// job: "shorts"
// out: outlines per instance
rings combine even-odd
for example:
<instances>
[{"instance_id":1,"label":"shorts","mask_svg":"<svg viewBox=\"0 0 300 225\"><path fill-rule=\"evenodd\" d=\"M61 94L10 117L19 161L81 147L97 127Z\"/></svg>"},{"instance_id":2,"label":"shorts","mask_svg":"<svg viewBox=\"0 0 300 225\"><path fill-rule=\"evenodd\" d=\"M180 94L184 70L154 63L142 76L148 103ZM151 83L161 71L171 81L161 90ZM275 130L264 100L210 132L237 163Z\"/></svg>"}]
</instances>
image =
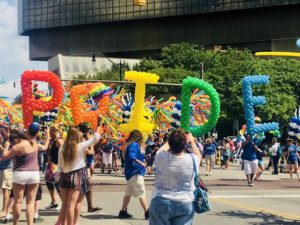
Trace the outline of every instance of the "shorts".
<instances>
[{"instance_id":1,"label":"shorts","mask_svg":"<svg viewBox=\"0 0 300 225\"><path fill-rule=\"evenodd\" d=\"M8 190L12 190L12 181L13 173L12 169L8 169L0 171L0 180L1 188L4 189Z\"/></svg>"},{"instance_id":2,"label":"shorts","mask_svg":"<svg viewBox=\"0 0 300 225\"><path fill-rule=\"evenodd\" d=\"M112 153L107 153L103 152L102 156L103 164L105 165L112 164Z\"/></svg>"},{"instance_id":3,"label":"shorts","mask_svg":"<svg viewBox=\"0 0 300 225\"><path fill-rule=\"evenodd\" d=\"M223 161L228 161L229 157L230 156L225 155L221 156L223 157Z\"/></svg>"},{"instance_id":4,"label":"shorts","mask_svg":"<svg viewBox=\"0 0 300 225\"><path fill-rule=\"evenodd\" d=\"M298 164L298 160L292 159L288 159L287 164L293 165L297 165Z\"/></svg>"},{"instance_id":5,"label":"shorts","mask_svg":"<svg viewBox=\"0 0 300 225\"><path fill-rule=\"evenodd\" d=\"M207 164L214 165L215 159L215 155L205 155L205 163Z\"/></svg>"},{"instance_id":6,"label":"shorts","mask_svg":"<svg viewBox=\"0 0 300 225\"><path fill-rule=\"evenodd\" d=\"M264 161L263 160L259 160L258 162L258 166L262 166L263 168L264 164Z\"/></svg>"},{"instance_id":7,"label":"shorts","mask_svg":"<svg viewBox=\"0 0 300 225\"><path fill-rule=\"evenodd\" d=\"M244 166L244 170L246 175L255 174L256 174L258 164L258 160L251 161L247 160L243 160Z\"/></svg>"},{"instance_id":8,"label":"shorts","mask_svg":"<svg viewBox=\"0 0 300 225\"><path fill-rule=\"evenodd\" d=\"M80 169L72 171L68 173L61 173L60 182L59 184L61 188L69 189L73 189L78 190L83 194L88 193L86 192L90 191L90 183L88 175L87 168L85 167Z\"/></svg>"},{"instance_id":9,"label":"shorts","mask_svg":"<svg viewBox=\"0 0 300 225\"><path fill-rule=\"evenodd\" d=\"M145 190L144 177L140 175L135 175L128 180L127 181L125 192L125 196L131 196L140 198L141 197L145 197L146 190L145 192Z\"/></svg>"},{"instance_id":10,"label":"shorts","mask_svg":"<svg viewBox=\"0 0 300 225\"><path fill-rule=\"evenodd\" d=\"M56 189L59 194L60 192L59 183L53 183L46 181L46 185L49 191Z\"/></svg>"},{"instance_id":11,"label":"shorts","mask_svg":"<svg viewBox=\"0 0 300 225\"><path fill-rule=\"evenodd\" d=\"M40 175L39 171L14 171L13 174L12 182L17 184L24 185L35 184L39 184L40 182Z\"/></svg>"}]
</instances>

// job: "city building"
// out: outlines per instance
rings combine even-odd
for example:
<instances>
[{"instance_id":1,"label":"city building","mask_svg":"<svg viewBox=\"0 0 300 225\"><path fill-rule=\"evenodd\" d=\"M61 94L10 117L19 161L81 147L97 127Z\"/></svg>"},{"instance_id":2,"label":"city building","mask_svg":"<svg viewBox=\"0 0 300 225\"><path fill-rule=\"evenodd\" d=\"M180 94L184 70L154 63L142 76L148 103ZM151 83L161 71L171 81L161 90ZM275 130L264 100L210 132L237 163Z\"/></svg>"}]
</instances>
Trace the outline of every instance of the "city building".
<instances>
[{"instance_id":1,"label":"city building","mask_svg":"<svg viewBox=\"0 0 300 225\"><path fill-rule=\"evenodd\" d=\"M147 56L156 57L162 48L172 43L186 42L201 45L211 49L216 45L224 47L230 46L241 48L248 48L253 51L273 51L277 50L290 51L297 51L295 43L299 33L300 22L299 18L300 6L299 0L168 0L38 0L19 0L18 7L19 34L29 36L30 48L30 60L47 60L59 54L69 56L86 55L90 56L96 52L100 52L108 57L124 58L139 58Z\"/></svg>"}]
</instances>

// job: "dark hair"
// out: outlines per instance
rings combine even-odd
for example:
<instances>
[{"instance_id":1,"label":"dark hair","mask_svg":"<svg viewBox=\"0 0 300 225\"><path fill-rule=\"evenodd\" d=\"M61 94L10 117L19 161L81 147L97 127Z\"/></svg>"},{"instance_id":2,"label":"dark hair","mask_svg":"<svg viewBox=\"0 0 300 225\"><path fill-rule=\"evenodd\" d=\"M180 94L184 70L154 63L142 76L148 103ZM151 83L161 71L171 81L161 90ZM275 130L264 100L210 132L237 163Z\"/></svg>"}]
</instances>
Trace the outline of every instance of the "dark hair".
<instances>
[{"instance_id":1,"label":"dark hair","mask_svg":"<svg viewBox=\"0 0 300 225\"><path fill-rule=\"evenodd\" d=\"M15 129L13 130L11 130L9 138L10 143L11 143L16 139L21 139L29 141L32 146L33 143L27 135Z\"/></svg>"},{"instance_id":2,"label":"dark hair","mask_svg":"<svg viewBox=\"0 0 300 225\"><path fill-rule=\"evenodd\" d=\"M173 131L172 131L170 135L169 136L168 142L170 147L170 151L175 154L183 152L185 149L187 142L186 132L182 129L177 129Z\"/></svg>"},{"instance_id":3,"label":"dark hair","mask_svg":"<svg viewBox=\"0 0 300 225\"><path fill-rule=\"evenodd\" d=\"M131 142L136 142L138 143L142 141L143 139L142 133L138 130L133 130L130 134L128 138L128 141Z\"/></svg>"}]
</instances>

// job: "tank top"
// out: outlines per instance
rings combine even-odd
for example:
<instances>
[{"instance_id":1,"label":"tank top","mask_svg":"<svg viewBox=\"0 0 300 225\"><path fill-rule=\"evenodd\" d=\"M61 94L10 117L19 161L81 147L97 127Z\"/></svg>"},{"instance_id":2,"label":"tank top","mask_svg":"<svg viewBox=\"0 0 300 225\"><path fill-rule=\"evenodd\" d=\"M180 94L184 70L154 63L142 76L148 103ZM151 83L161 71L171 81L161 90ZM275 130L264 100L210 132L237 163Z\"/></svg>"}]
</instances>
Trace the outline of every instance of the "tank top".
<instances>
[{"instance_id":1,"label":"tank top","mask_svg":"<svg viewBox=\"0 0 300 225\"><path fill-rule=\"evenodd\" d=\"M58 139L55 139L54 141L50 143L49 153L51 162L52 162L57 165L58 163L58 155L59 149L56 145L56 143Z\"/></svg>"},{"instance_id":2,"label":"tank top","mask_svg":"<svg viewBox=\"0 0 300 225\"><path fill-rule=\"evenodd\" d=\"M33 151L35 152L27 153L26 153L20 156L15 156L14 159L14 171L39 171L38 160L38 151Z\"/></svg>"}]
</instances>

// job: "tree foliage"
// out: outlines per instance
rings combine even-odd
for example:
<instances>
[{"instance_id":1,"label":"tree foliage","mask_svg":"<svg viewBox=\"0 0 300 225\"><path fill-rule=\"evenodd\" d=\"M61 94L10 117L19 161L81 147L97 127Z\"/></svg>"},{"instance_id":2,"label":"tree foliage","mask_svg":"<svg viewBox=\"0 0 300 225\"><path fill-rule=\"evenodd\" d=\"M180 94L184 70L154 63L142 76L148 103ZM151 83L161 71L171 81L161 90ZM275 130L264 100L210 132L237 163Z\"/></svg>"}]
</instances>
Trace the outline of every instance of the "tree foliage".
<instances>
[{"instance_id":1,"label":"tree foliage","mask_svg":"<svg viewBox=\"0 0 300 225\"><path fill-rule=\"evenodd\" d=\"M270 84L262 86L254 86L254 95L264 95L267 99L267 105L256 107L256 112L261 118L263 122L274 121L279 122L282 128L287 127L289 118L293 115L295 109L300 103L300 62L294 59L280 58L262 58L256 57L248 50L240 50L229 48L222 52L218 52L211 50L206 50L196 45L184 43L180 44L173 44L162 49L161 55L161 59L142 59L139 64L134 66L133 70L153 72L160 76L160 82L173 83L180 83L185 77L190 76L201 78L210 83L215 87L220 96L221 104L221 116L217 128L222 131L222 135L228 135L232 134L232 120L239 120L240 124L244 124L244 112L242 94L241 79L246 76L251 75L270 75ZM180 98L181 87L172 87L149 85L147 88L147 95L154 95L159 98L163 97L167 98L172 95ZM92 79L102 79L119 80L119 69L114 67L98 73ZM84 78L84 75L77 78ZM128 67L122 72L130 68Z\"/></svg>"}]
</instances>

